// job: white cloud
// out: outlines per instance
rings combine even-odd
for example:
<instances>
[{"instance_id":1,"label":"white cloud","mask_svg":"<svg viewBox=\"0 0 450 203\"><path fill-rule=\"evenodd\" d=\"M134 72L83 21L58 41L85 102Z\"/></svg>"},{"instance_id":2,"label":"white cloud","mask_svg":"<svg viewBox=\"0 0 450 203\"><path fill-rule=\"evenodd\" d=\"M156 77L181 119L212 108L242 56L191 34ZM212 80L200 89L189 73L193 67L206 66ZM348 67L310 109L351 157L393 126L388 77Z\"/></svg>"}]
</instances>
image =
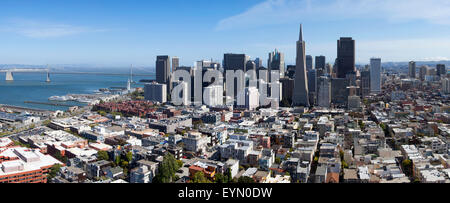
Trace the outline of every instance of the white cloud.
<instances>
[{"instance_id":1,"label":"white cloud","mask_svg":"<svg viewBox=\"0 0 450 203\"><path fill-rule=\"evenodd\" d=\"M56 23L43 22L31 20L19 19L14 19L9 21L0 27L0 31L7 32L12 32L26 37L35 38L48 38L61 37L80 34L83 33L102 32L107 30L103 29L95 29L87 27L70 25L66 24Z\"/></svg>"},{"instance_id":2,"label":"white cloud","mask_svg":"<svg viewBox=\"0 0 450 203\"><path fill-rule=\"evenodd\" d=\"M250 8L244 12L221 20L217 25L216 30L222 30L252 26L270 25L296 22L300 22L304 19L325 20L343 20L351 18L360 18L383 19L392 22L401 22L413 20L424 20L436 24L441 24L450 25L450 1L446 0L346 0L267 0Z\"/></svg>"}]
</instances>

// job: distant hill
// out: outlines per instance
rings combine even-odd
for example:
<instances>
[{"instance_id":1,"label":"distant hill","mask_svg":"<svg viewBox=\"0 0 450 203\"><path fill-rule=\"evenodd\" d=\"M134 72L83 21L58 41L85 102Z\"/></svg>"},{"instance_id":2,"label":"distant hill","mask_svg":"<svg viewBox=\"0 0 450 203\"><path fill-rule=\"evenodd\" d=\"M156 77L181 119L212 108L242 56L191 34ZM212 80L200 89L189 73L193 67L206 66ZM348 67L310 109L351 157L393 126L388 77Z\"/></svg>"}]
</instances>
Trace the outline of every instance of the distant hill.
<instances>
[{"instance_id":1,"label":"distant hill","mask_svg":"<svg viewBox=\"0 0 450 203\"><path fill-rule=\"evenodd\" d=\"M63 72L104 72L122 74L126 74L130 73L130 67L118 67L102 66L98 66L86 64L59 64L55 65L48 65L52 71ZM47 65L36 65L16 64L0 64L0 69L21 68L47 68ZM155 74L155 68L149 67L138 66L133 68L133 74Z\"/></svg>"},{"instance_id":2,"label":"distant hill","mask_svg":"<svg viewBox=\"0 0 450 203\"><path fill-rule=\"evenodd\" d=\"M436 67L437 64L444 64L447 66L445 67L450 67L450 61L416 61L416 65L417 67L424 66L424 65L432 67ZM385 68L390 68L394 69L401 68L399 69L404 68L409 66L409 62L386 62L381 65Z\"/></svg>"}]
</instances>

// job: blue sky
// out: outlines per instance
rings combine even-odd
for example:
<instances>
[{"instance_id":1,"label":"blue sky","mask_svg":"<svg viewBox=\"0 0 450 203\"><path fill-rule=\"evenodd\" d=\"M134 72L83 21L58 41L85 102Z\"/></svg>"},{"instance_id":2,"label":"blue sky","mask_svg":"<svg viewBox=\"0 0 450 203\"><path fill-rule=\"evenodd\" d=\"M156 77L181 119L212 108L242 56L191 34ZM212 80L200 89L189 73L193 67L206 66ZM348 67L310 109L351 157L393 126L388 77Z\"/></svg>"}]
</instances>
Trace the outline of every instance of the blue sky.
<instances>
[{"instance_id":1,"label":"blue sky","mask_svg":"<svg viewBox=\"0 0 450 203\"><path fill-rule=\"evenodd\" d=\"M89 64L103 66L127 66L131 64L138 66L154 66L156 55L180 56L182 65L193 65L194 61L204 59L222 60L224 53L246 53L253 58L260 57L266 62L268 53L276 48L285 53L286 61L289 65L295 61L295 43L298 38L299 23L303 23L307 54L314 55L325 55L330 63L336 56L336 42L339 37L354 37L357 45L357 63L364 64L369 62L370 57L380 57L385 61L431 60L450 59L450 1L446 0L263 0L157 0L0 0L0 64Z\"/></svg>"}]
</instances>

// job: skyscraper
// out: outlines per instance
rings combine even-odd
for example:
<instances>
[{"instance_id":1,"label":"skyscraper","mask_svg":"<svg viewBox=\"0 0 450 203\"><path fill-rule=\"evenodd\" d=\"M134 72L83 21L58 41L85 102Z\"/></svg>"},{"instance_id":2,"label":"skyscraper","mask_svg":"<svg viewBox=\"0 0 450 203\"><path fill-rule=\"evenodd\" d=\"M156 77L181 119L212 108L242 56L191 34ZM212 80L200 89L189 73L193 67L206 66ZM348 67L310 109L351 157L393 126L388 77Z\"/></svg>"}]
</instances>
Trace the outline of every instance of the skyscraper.
<instances>
[{"instance_id":1,"label":"skyscraper","mask_svg":"<svg viewBox=\"0 0 450 203\"><path fill-rule=\"evenodd\" d=\"M356 70L355 63L355 42L356 41L351 38L347 37L342 37L337 42L337 77L340 78L346 78L347 73L348 74L355 74Z\"/></svg>"},{"instance_id":2,"label":"skyscraper","mask_svg":"<svg viewBox=\"0 0 450 203\"><path fill-rule=\"evenodd\" d=\"M246 66L247 62L250 58L250 57L244 54L236 54L226 53L228 54L224 54L223 66L225 71L228 70L241 70L245 72L247 71Z\"/></svg>"},{"instance_id":3,"label":"skyscraper","mask_svg":"<svg viewBox=\"0 0 450 203\"><path fill-rule=\"evenodd\" d=\"M250 57L244 54L235 54L227 53L229 54L224 54L223 67L225 72L228 71L234 71L241 70L245 73L247 70L247 63L250 59ZM225 81L227 85L231 85L233 82L234 90L234 103L237 104L237 100L236 100L240 94L241 91L242 93L244 89L239 89L238 86L238 80L233 80L235 81ZM241 81L244 82L243 84L239 83L245 87L245 81ZM227 91L228 89L225 91L229 92L231 91Z\"/></svg>"},{"instance_id":4,"label":"skyscraper","mask_svg":"<svg viewBox=\"0 0 450 203\"><path fill-rule=\"evenodd\" d=\"M160 84L164 84L167 85L167 95L170 95L172 88L170 81L170 57L166 55L164 56L157 56L156 65L156 82Z\"/></svg>"},{"instance_id":5,"label":"skyscraper","mask_svg":"<svg viewBox=\"0 0 450 203\"><path fill-rule=\"evenodd\" d=\"M419 76L420 80L423 81L425 80L425 76L427 75L429 67L427 66L422 66L420 67Z\"/></svg>"},{"instance_id":6,"label":"skyscraper","mask_svg":"<svg viewBox=\"0 0 450 203\"><path fill-rule=\"evenodd\" d=\"M436 68L437 74L437 75L443 77L441 76L446 76L447 74L447 70L445 64L437 64Z\"/></svg>"},{"instance_id":7,"label":"skyscraper","mask_svg":"<svg viewBox=\"0 0 450 203\"><path fill-rule=\"evenodd\" d=\"M167 84L169 80L170 61L170 57L168 56L157 56L156 65L156 81L161 84Z\"/></svg>"},{"instance_id":8,"label":"skyscraper","mask_svg":"<svg viewBox=\"0 0 450 203\"><path fill-rule=\"evenodd\" d=\"M310 105L314 105L315 101L316 94L317 78L317 70L313 69L307 72L308 86L309 93Z\"/></svg>"},{"instance_id":9,"label":"skyscraper","mask_svg":"<svg viewBox=\"0 0 450 203\"><path fill-rule=\"evenodd\" d=\"M331 104L331 82L330 78L326 76L323 76L318 79L318 97L317 95L318 105L320 107L324 107L329 108Z\"/></svg>"},{"instance_id":10,"label":"skyscraper","mask_svg":"<svg viewBox=\"0 0 450 203\"><path fill-rule=\"evenodd\" d=\"M280 71L280 75L284 75L285 69L284 54L280 52L277 50L274 51L269 53L268 64L268 68L269 72L274 71Z\"/></svg>"},{"instance_id":11,"label":"skyscraper","mask_svg":"<svg viewBox=\"0 0 450 203\"><path fill-rule=\"evenodd\" d=\"M262 60L260 58L256 58L254 61L256 66L257 71L262 65L263 67Z\"/></svg>"},{"instance_id":12,"label":"skyscraper","mask_svg":"<svg viewBox=\"0 0 450 203\"><path fill-rule=\"evenodd\" d=\"M290 78L286 77L280 79L280 83L282 87L282 94L281 103L285 106L290 106L292 103L293 92L294 86L294 80Z\"/></svg>"},{"instance_id":13,"label":"skyscraper","mask_svg":"<svg viewBox=\"0 0 450 203\"><path fill-rule=\"evenodd\" d=\"M313 68L313 59L311 55L306 55L306 67L307 71L312 70Z\"/></svg>"},{"instance_id":14,"label":"skyscraper","mask_svg":"<svg viewBox=\"0 0 450 203\"><path fill-rule=\"evenodd\" d=\"M377 93L381 92L381 59L379 58L372 58L370 61L370 88L372 93Z\"/></svg>"},{"instance_id":15,"label":"skyscraper","mask_svg":"<svg viewBox=\"0 0 450 203\"><path fill-rule=\"evenodd\" d=\"M297 42L296 70L295 73L294 92L293 97L293 106L301 106L308 107L310 106L309 99L309 94L307 82L306 66L305 45L305 41L303 41L303 38L302 25L300 25L300 34L299 39Z\"/></svg>"},{"instance_id":16,"label":"skyscraper","mask_svg":"<svg viewBox=\"0 0 450 203\"><path fill-rule=\"evenodd\" d=\"M179 57L173 57L172 60L172 71L171 69L172 73L176 71L176 70L179 66Z\"/></svg>"},{"instance_id":17,"label":"skyscraper","mask_svg":"<svg viewBox=\"0 0 450 203\"><path fill-rule=\"evenodd\" d=\"M349 80L348 80L344 78L332 78L331 81L331 102L335 105L340 106L344 106L347 104L349 92L347 88L349 85Z\"/></svg>"},{"instance_id":18,"label":"skyscraper","mask_svg":"<svg viewBox=\"0 0 450 203\"><path fill-rule=\"evenodd\" d=\"M370 95L371 90L370 87L370 71L368 67L361 71L361 80L360 84L361 88L361 93L363 98Z\"/></svg>"},{"instance_id":19,"label":"skyscraper","mask_svg":"<svg viewBox=\"0 0 450 203\"><path fill-rule=\"evenodd\" d=\"M315 59L315 69L324 69L325 71L326 67L326 60L325 56L316 56Z\"/></svg>"},{"instance_id":20,"label":"skyscraper","mask_svg":"<svg viewBox=\"0 0 450 203\"><path fill-rule=\"evenodd\" d=\"M409 77L413 79L417 78L416 77L416 62L412 61L410 62L409 63Z\"/></svg>"}]
</instances>

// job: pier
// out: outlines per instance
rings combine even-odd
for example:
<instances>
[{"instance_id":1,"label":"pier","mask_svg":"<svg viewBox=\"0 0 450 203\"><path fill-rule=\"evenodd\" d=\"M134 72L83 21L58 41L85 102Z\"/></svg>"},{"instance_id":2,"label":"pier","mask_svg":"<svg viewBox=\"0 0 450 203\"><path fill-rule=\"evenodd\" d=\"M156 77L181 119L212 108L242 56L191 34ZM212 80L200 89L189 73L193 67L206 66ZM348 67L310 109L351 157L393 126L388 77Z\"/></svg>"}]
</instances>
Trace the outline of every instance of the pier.
<instances>
[{"instance_id":1,"label":"pier","mask_svg":"<svg viewBox=\"0 0 450 203\"><path fill-rule=\"evenodd\" d=\"M74 105L61 104L57 103L43 102L30 101L26 101L23 103L34 104L43 105L52 106L56 106L69 107L73 107Z\"/></svg>"}]
</instances>

